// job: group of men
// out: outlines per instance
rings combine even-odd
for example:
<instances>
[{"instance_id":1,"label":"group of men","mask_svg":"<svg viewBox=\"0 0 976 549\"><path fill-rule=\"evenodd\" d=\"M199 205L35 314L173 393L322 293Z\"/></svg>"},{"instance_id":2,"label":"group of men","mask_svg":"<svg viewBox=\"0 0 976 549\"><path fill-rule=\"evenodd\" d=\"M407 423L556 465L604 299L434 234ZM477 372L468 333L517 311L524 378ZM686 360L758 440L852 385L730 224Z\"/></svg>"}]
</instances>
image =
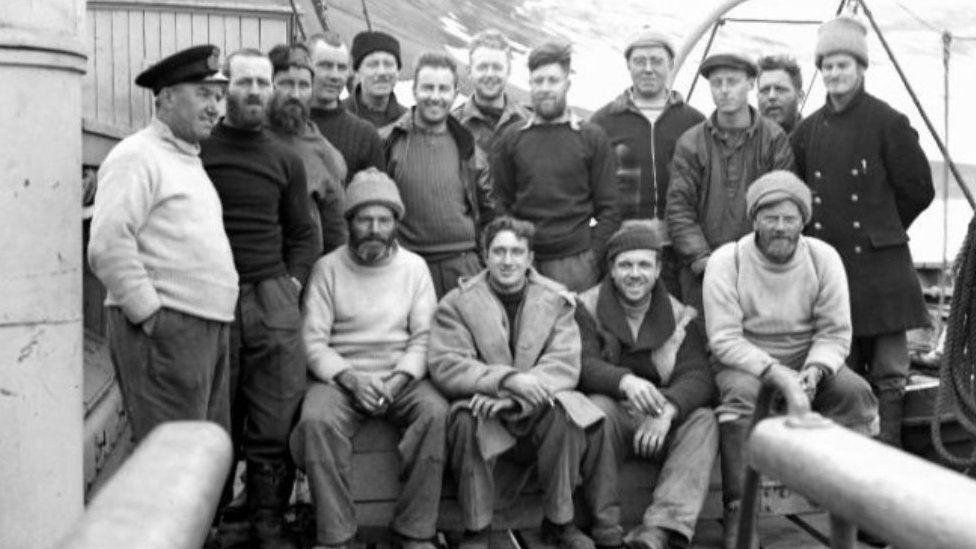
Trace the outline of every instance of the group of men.
<instances>
[{"instance_id":1,"label":"group of men","mask_svg":"<svg viewBox=\"0 0 976 549\"><path fill-rule=\"evenodd\" d=\"M584 122L567 106L572 54L567 44L546 42L528 54L530 109L505 93L513 59L510 44L499 31L482 31L471 42L468 69L475 93L457 108L459 68L447 53L425 52L413 65L414 108L403 108L393 90L402 66L399 41L383 31L362 32L347 47L335 33L313 36L306 43L232 52L219 69L217 48L202 45L172 55L143 72L135 82L152 90L156 108L151 125L119 143L101 165L88 256L106 288L110 347L136 441L164 420L209 419L227 427L246 466L247 508L255 547L294 548L282 521L297 466L307 474L316 510L316 546L348 547L358 531L350 485L354 435L368 418L382 418L400 428L401 492L391 527L403 548L432 548L445 467L457 484L467 549L488 547L494 504L499 460L533 468L544 494L542 540L566 549L614 548L660 549L690 544L717 452L721 455L727 548L735 545L743 488L743 446L760 386L769 383L855 431L877 436L897 444L908 361L905 331L928 322L907 245L906 228L934 197L928 163L906 118L864 91L866 29L853 18L840 17L821 26L815 51L828 93L826 104L804 121L799 114L802 81L795 61L782 55L755 61L735 52L711 55L700 66L717 108L707 119L670 88L675 52L669 37L646 27L627 39L623 53L633 84ZM625 533L620 523L619 465L633 456L654 461L660 472L641 524ZM579 489L590 513L588 533L577 529L573 493ZM758 110L748 99L758 80ZM358 82L343 101L351 73Z\"/></svg>"}]
</instances>

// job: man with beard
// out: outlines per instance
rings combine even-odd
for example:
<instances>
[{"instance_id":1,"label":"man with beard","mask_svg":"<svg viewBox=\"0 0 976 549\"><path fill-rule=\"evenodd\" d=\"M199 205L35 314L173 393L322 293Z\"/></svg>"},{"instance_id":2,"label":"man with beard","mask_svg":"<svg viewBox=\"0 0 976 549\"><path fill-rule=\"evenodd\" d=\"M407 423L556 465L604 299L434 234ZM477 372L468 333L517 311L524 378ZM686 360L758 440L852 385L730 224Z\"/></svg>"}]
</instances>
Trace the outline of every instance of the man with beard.
<instances>
[{"instance_id":1,"label":"man with beard","mask_svg":"<svg viewBox=\"0 0 976 549\"><path fill-rule=\"evenodd\" d=\"M746 209L756 231L716 249L706 268L704 290L707 332L711 348L720 366L715 377L722 400L716 412L719 423L725 517L725 549L735 548L744 480L744 445L760 387L768 383L802 400L801 387L814 410L857 432L870 435L877 431L877 403L867 383L845 365L852 334L847 282L841 258L831 246L815 238L800 235L811 216L811 195L807 186L789 171L773 171L757 179L747 190ZM758 537L750 540L751 547L758 547Z\"/></svg>"},{"instance_id":2,"label":"man with beard","mask_svg":"<svg viewBox=\"0 0 976 549\"><path fill-rule=\"evenodd\" d=\"M801 69L793 57L786 55L773 55L760 58L759 65L758 88L758 107L762 115L778 123L787 134L791 134L801 119L799 111L800 105L804 98Z\"/></svg>"},{"instance_id":3,"label":"man with beard","mask_svg":"<svg viewBox=\"0 0 976 549\"><path fill-rule=\"evenodd\" d=\"M402 64L400 56L400 45L396 38L381 31L363 31L354 37L351 50L354 71L356 71L358 83L352 93L345 101L344 105L352 113L370 123L381 132L401 117L408 110L398 102L394 92Z\"/></svg>"},{"instance_id":4,"label":"man with beard","mask_svg":"<svg viewBox=\"0 0 976 549\"><path fill-rule=\"evenodd\" d=\"M486 153L490 153L495 135L509 125L527 120L529 116L527 110L505 92L511 70L512 53L508 39L498 30L490 29L478 33L472 39L469 46L469 57L468 74L474 87L474 92L470 99L453 110L452 115L458 119L462 125L472 133L479 148Z\"/></svg>"},{"instance_id":5,"label":"man with beard","mask_svg":"<svg viewBox=\"0 0 976 549\"><path fill-rule=\"evenodd\" d=\"M511 124L498 135L491 159L493 181L499 211L534 223L536 227L536 267L542 275L560 282L573 291L582 291L594 285L600 278L600 264L607 239L619 226L619 203L613 155L606 133L597 125L582 121L567 106L571 57L571 47L567 44L548 42L530 51L528 59L533 115L526 123ZM597 223L591 227L591 219Z\"/></svg>"},{"instance_id":6,"label":"man with beard","mask_svg":"<svg viewBox=\"0 0 976 549\"><path fill-rule=\"evenodd\" d=\"M295 150L303 160L306 173L309 198L310 215L316 224L317 247L321 248L324 255L346 242L346 228L342 215L346 166L341 153L324 138L317 127L309 120L309 106L312 90L313 72L308 53L303 45L278 45L268 53L273 66L274 94L269 113L269 127L282 141Z\"/></svg>"},{"instance_id":7,"label":"man with beard","mask_svg":"<svg viewBox=\"0 0 976 549\"><path fill-rule=\"evenodd\" d=\"M229 324L233 320L238 281L228 240L223 229L220 200L199 159L199 142L210 136L227 83L213 81L218 69L219 49L203 44L177 52L140 73L134 83L153 91L157 111L148 126L115 145L100 167L88 253L91 268L107 289L106 308L109 349L118 377L133 438L137 444L159 423L176 420L209 420L230 428L230 410L228 398Z\"/></svg>"},{"instance_id":8,"label":"man with beard","mask_svg":"<svg viewBox=\"0 0 976 549\"><path fill-rule=\"evenodd\" d=\"M342 153L347 167L347 178L342 184L346 184L351 176L370 167L386 169L382 143L377 131L371 124L349 112L339 100L350 73L350 57L348 49L335 32L312 35L307 41L314 72L313 88L310 114L313 121L326 139Z\"/></svg>"},{"instance_id":9,"label":"man with beard","mask_svg":"<svg viewBox=\"0 0 976 549\"><path fill-rule=\"evenodd\" d=\"M627 39L624 54L633 85L595 113L590 120L606 131L616 154L618 183L620 192L622 219L642 218L652 219L664 247L660 256L662 263L661 280L672 294L679 295L678 273L680 266L677 256L670 244L664 217L669 178L668 169L678 138L687 130L705 118L699 111L684 102L679 93L667 87L674 67L674 48L668 36L646 27Z\"/></svg>"},{"instance_id":10,"label":"man with beard","mask_svg":"<svg viewBox=\"0 0 976 549\"><path fill-rule=\"evenodd\" d=\"M228 56L224 72L229 79L226 115L202 147L201 159L223 203L224 224L240 278L239 295L231 332L231 393L234 448L242 452L247 462L247 504L255 546L265 548L286 548L294 546L285 535L281 518L292 486L292 468L288 460L287 443L291 425L305 389L305 368L301 350L299 296L312 264L319 255L315 226L309 215L304 166L298 155L265 129L265 116L272 94L272 63L258 50L244 49Z\"/></svg>"},{"instance_id":11,"label":"man with beard","mask_svg":"<svg viewBox=\"0 0 976 549\"><path fill-rule=\"evenodd\" d=\"M582 367L579 388L605 412L618 466L631 454L652 461L657 472L652 503L644 512L641 523L623 539L631 549L662 549L690 545L706 494L718 444L717 428L711 405L716 394L703 334L692 320L698 312L670 296L664 285L660 283L662 242L654 224L649 220L628 220L610 239L607 250L609 273L601 283L580 295L576 315L582 338ZM616 474L605 482L617 483Z\"/></svg>"},{"instance_id":12,"label":"man with beard","mask_svg":"<svg viewBox=\"0 0 976 549\"><path fill-rule=\"evenodd\" d=\"M742 54L719 53L710 56L702 62L699 72L709 83L716 110L710 117L688 130L678 141L670 168L671 182L668 192L666 215L671 240L684 266L680 274L681 302L702 310L702 277L712 251L723 244L736 240L750 231L750 220L746 212L745 197L748 188L757 177L776 169L793 170L793 157L787 136L776 123L763 117L747 102L758 72L755 64Z\"/></svg>"},{"instance_id":13,"label":"man with beard","mask_svg":"<svg viewBox=\"0 0 976 549\"><path fill-rule=\"evenodd\" d=\"M854 336L848 363L852 369L868 377L880 400L881 440L900 447L904 393L910 364L905 331L929 325L930 320L908 245L908 227L935 198L930 165L906 116L865 91L864 86L868 57L865 27L854 18L841 17L823 24L816 45L816 64L820 68L827 93L827 103L799 125L792 138L799 174L813 190L815 207L808 233L824 240L838 249L848 275Z\"/></svg>"},{"instance_id":14,"label":"man with beard","mask_svg":"<svg viewBox=\"0 0 976 549\"><path fill-rule=\"evenodd\" d=\"M492 218L494 206L487 163L470 132L449 114L457 91L457 69L455 61L447 54L435 52L421 54L415 65L414 86L415 106L395 123L386 139L387 171L396 182L408 213L399 224L399 242L408 249L421 255L426 261L432 276L437 297L441 297L456 286L459 278L472 275L482 270L477 251L477 238L482 226Z\"/></svg>"},{"instance_id":15,"label":"man with beard","mask_svg":"<svg viewBox=\"0 0 976 549\"><path fill-rule=\"evenodd\" d=\"M302 332L312 384L302 406L300 419L290 439L293 459L307 473L316 510L316 547L350 547L357 528L349 482L352 456L352 440L362 423L370 417L384 418L403 432L399 447L403 487L391 527L404 549L433 549L445 456L445 426L448 404L425 378L430 320L436 304L432 281L422 258L396 244L396 232L405 210L393 180L374 168L356 174L347 190L346 218L349 225L350 243L321 258L314 266L304 304L306 312Z\"/></svg>"}]
</instances>

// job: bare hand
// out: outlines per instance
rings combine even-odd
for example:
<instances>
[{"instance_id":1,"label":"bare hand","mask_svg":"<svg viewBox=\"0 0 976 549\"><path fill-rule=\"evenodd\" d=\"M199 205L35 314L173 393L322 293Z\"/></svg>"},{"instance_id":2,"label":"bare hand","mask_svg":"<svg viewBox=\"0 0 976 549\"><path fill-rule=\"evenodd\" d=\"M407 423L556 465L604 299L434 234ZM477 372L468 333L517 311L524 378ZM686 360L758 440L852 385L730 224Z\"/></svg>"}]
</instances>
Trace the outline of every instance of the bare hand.
<instances>
[{"instance_id":1,"label":"bare hand","mask_svg":"<svg viewBox=\"0 0 976 549\"><path fill-rule=\"evenodd\" d=\"M517 405L515 401L510 397L497 398L478 393L474 395L471 399L469 403L472 414L476 417L492 418L503 412L513 410Z\"/></svg>"},{"instance_id":2,"label":"bare hand","mask_svg":"<svg viewBox=\"0 0 976 549\"><path fill-rule=\"evenodd\" d=\"M393 403L402 391L413 379L411 375L403 371L395 371L384 377L384 395L387 399L388 403Z\"/></svg>"},{"instance_id":3,"label":"bare hand","mask_svg":"<svg viewBox=\"0 0 976 549\"><path fill-rule=\"evenodd\" d=\"M626 374L621 379L620 384L620 388L632 406L643 414L659 415L662 413L667 400L660 392L653 383L645 379L632 374Z\"/></svg>"},{"instance_id":4,"label":"bare hand","mask_svg":"<svg viewBox=\"0 0 976 549\"><path fill-rule=\"evenodd\" d=\"M820 367L813 365L806 365L800 372L798 376L798 381L801 387L804 391L811 402L815 398L818 386L823 378L823 371Z\"/></svg>"},{"instance_id":5,"label":"bare hand","mask_svg":"<svg viewBox=\"0 0 976 549\"><path fill-rule=\"evenodd\" d=\"M666 437L671 427L673 417L669 414L654 416L646 416L635 433L633 440L633 445L634 453L639 456L645 458L650 458L656 455L664 449Z\"/></svg>"},{"instance_id":6,"label":"bare hand","mask_svg":"<svg viewBox=\"0 0 976 549\"><path fill-rule=\"evenodd\" d=\"M143 321L140 325L140 327L145 335L151 337L155 332L156 325L160 315L162 309L157 309L154 313L145 319Z\"/></svg>"},{"instance_id":7,"label":"bare hand","mask_svg":"<svg viewBox=\"0 0 976 549\"><path fill-rule=\"evenodd\" d=\"M340 374L341 378L340 383L352 393L353 398L357 405L370 415L378 415L384 412L393 398L387 392L384 381L378 376L346 369Z\"/></svg>"},{"instance_id":8,"label":"bare hand","mask_svg":"<svg viewBox=\"0 0 976 549\"><path fill-rule=\"evenodd\" d=\"M691 271L696 275L700 276L704 273L710 256L706 256L698 259L693 262L690 266Z\"/></svg>"},{"instance_id":9,"label":"bare hand","mask_svg":"<svg viewBox=\"0 0 976 549\"><path fill-rule=\"evenodd\" d=\"M804 413L810 411L810 401L800 384L797 372L780 364L776 363L771 365L761 379L764 384L773 386L777 388L785 399L787 403L788 411L792 413Z\"/></svg>"},{"instance_id":10,"label":"bare hand","mask_svg":"<svg viewBox=\"0 0 976 549\"><path fill-rule=\"evenodd\" d=\"M551 393L543 382L535 376L525 373L516 373L506 378L502 385L502 387L511 391L517 396L527 401L534 407L540 407L549 401L552 397Z\"/></svg>"}]
</instances>

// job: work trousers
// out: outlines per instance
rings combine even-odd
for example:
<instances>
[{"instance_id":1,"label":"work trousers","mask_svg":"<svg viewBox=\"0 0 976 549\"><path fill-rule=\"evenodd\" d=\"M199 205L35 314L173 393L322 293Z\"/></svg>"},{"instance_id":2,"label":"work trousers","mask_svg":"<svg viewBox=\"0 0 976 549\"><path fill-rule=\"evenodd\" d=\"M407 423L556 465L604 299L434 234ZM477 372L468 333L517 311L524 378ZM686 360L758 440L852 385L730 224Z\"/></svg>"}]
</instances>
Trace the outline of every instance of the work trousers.
<instances>
[{"instance_id":1,"label":"work trousers","mask_svg":"<svg viewBox=\"0 0 976 549\"><path fill-rule=\"evenodd\" d=\"M878 402L866 381L846 366L842 366L833 376L826 376L821 380L812 403L813 410L856 432L868 435L878 434ZM720 422L726 420L725 415L739 417L753 415L757 398L762 385L761 380L754 375L734 368L720 366L716 373L716 383L720 391L721 403L715 410Z\"/></svg>"},{"instance_id":2,"label":"work trousers","mask_svg":"<svg viewBox=\"0 0 976 549\"><path fill-rule=\"evenodd\" d=\"M693 536L697 520L708 492L712 468L718 449L718 427L712 409L699 408L690 413L681 424L673 424L665 440L666 447L661 453L650 460L649 466L657 470L652 503L644 512L642 522L645 526L662 528L681 534L689 543ZM589 395L591 399L606 415L606 423L618 467L629 457L634 457L633 446L634 436L642 421L641 415L626 407L622 403L604 395Z\"/></svg>"},{"instance_id":3,"label":"work trousers","mask_svg":"<svg viewBox=\"0 0 976 549\"><path fill-rule=\"evenodd\" d=\"M234 447L247 461L268 464L288 462L288 438L307 384L306 364L300 335L301 317L299 302L299 290L289 277L282 276L252 284L241 284L235 316L231 329L231 371L230 380Z\"/></svg>"},{"instance_id":4,"label":"work trousers","mask_svg":"<svg viewBox=\"0 0 976 549\"><path fill-rule=\"evenodd\" d=\"M350 542L357 530L354 505L350 488L353 446L352 439L368 416L354 405L353 397L334 384L314 383L307 393L298 423L291 437L290 446L295 463L306 472L315 506L318 544L335 545ZM435 536L441 492L445 454L445 433L448 404L427 379L410 382L389 406L384 417L402 432L398 447L402 491L397 501L392 529L402 536L414 539L427 539Z\"/></svg>"},{"instance_id":5,"label":"work trousers","mask_svg":"<svg viewBox=\"0 0 976 549\"><path fill-rule=\"evenodd\" d=\"M563 284L569 290L573 292L582 292L594 286L599 282L601 270L592 248L578 254L566 257L544 260L536 259L535 266L538 272L544 276Z\"/></svg>"},{"instance_id":6,"label":"work trousers","mask_svg":"<svg viewBox=\"0 0 976 549\"><path fill-rule=\"evenodd\" d=\"M481 261L475 249L463 252L446 254L423 255L431 275L437 299L439 300L451 290L457 287L460 278L473 276L483 269Z\"/></svg>"},{"instance_id":7,"label":"work trousers","mask_svg":"<svg viewBox=\"0 0 976 549\"><path fill-rule=\"evenodd\" d=\"M458 483L459 497L465 529L475 531L490 526L493 514L495 493L494 469L497 459L510 459L528 466L534 465L544 494L544 515L551 523L564 524L574 520L573 490L582 483L585 500L594 517L593 537L599 544L601 537L611 538L614 530L619 530L620 506L616 474L616 463L608 435L602 421L586 429L576 426L559 405L543 408L533 416L514 424L505 423L510 432L518 437L516 446L499 457L487 460L482 455L477 435L478 420L466 408L457 408L452 412L448 429L448 454L453 474Z\"/></svg>"},{"instance_id":8,"label":"work trousers","mask_svg":"<svg viewBox=\"0 0 976 549\"><path fill-rule=\"evenodd\" d=\"M228 380L229 358L228 340L229 328L227 323L205 319L166 308L160 309L156 314L155 325L151 336L144 333L141 326L131 323L120 308L112 306L107 308L108 343L134 440L137 444L156 426L166 421L187 420L208 420L230 429L230 414Z\"/></svg>"},{"instance_id":9,"label":"work trousers","mask_svg":"<svg viewBox=\"0 0 976 549\"><path fill-rule=\"evenodd\" d=\"M855 372L865 377L878 392L889 391L904 393L910 366L910 359L907 346L907 337L905 331L865 337L855 337L852 342L851 351L847 360L847 365Z\"/></svg>"}]
</instances>

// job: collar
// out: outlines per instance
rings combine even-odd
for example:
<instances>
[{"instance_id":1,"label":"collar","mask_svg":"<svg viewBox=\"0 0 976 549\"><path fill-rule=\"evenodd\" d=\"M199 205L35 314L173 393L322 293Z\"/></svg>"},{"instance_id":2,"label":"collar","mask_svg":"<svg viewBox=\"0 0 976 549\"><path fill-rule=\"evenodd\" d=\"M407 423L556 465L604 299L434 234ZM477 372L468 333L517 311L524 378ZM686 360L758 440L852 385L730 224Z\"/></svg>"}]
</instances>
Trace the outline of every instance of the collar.
<instances>
[{"instance_id":1,"label":"collar","mask_svg":"<svg viewBox=\"0 0 976 549\"><path fill-rule=\"evenodd\" d=\"M633 100L633 96L632 87L628 87L609 104L609 112L612 114L617 114L628 111L643 115ZM674 106L680 105L684 103L683 98L680 93L674 90L669 90L662 112Z\"/></svg>"},{"instance_id":2,"label":"collar","mask_svg":"<svg viewBox=\"0 0 976 549\"><path fill-rule=\"evenodd\" d=\"M459 154L462 159L466 159L472 156L475 152L475 141L473 136L469 130L462 125L454 116L448 115L447 122L447 130L457 145ZM400 134L404 135L415 131L421 131L415 126L414 115L416 107L411 107L393 123L390 132L390 138L386 142L386 146L389 147L395 139L395 136Z\"/></svg>"},{"instance_id":3,"label":"collar","mask_svg":"<svg viewBox=\"0 0 976 549\"><path fill-rule=\"evenodd\" d=\"M380 112L374 111L362 102L361 97L362 85L358 83L350 97L352 99L351 104L357 114L360 112ZM397 115L403 108L399 103L394 92L389 93L389 100L384 113L387 117L391 117Z\"/></svg>"},{"instance_id":4,"label":"collar","mask_svg":"<svg viewBox=\"0 0 976 549\"><path fill-rule=\"evenodd\" d=\"M152 132L160 139L171 144L181 152L191 155L198 156L200 152L200 145L197 143L191 143L176 137L169 125L155 117L154 115L150 122L149 126Z\"/></svg>"},{"instance_id":5,"label":"collar","mask_svg":"<svg viewBox=\"0 0 976 549\"><path fill-rule=\"evenodd\" d=\"M745 130L746 134L750 137L753 135L762 123L762 118L757 109L751 105L748 106L751 118L751 123ZM705 127L712 135L717 137L723 130L717 125L717 109L704 121Z\"/></svg>"},{"instance_id":6,"label":"collar","mask_svg":"<svg viewBox=\"0 0 976 549\"><path fill-rule=\"evenodd\" d=\"M524 120L529 118L529 114L522 105L506 94L505 95L505 104L498 122L499 127L505 124L509 119L516 118ZM467 124L470 120L475 119L483 121L487 120L480 108L476 103L473 95L457 110L457 117L462 124Z\"/></svg>"},{"instance_id":7,"label":"collar","mask_svg":"<svg viewBox=\"0 0 976 549\"><path fill-rule=\"evenodd\" d=\"M523 131L527 130L534 126L568 124L571 129L575 131L581 131L581 126L582 120L572 109L567 106L566 110L559 118L550 121L544 120L539 117L533 112L521 129Z\"/></svg>"},{"instance_id":8,"label":"collar","mask_svg":"<svg viewBox=\"0 0 976 549\"><path fill-rule=\"evenodd\" d=\"M652 291L652 299L638 332L638 339L634 342L627 322L626 315L617 295L611 276L606 276L600 286L596 309L596 315L600 324L620 340L634 343L633 350L651 350L660 347L671 335L675 329L674 315L669 295L660 279L655 285Z\"/></svg>"},{"instance_id":9,"label":"collar","mask_svg":"<svg viewBox=\"0 0 976 549\"><path fill-rule=\"evenodd\" d=\"M863 102L867 94L865 90L863 81L856 91L848 104L842 110L835 110L828 96L826 102L826 112L831 115L839 115L851 111L858 105Z\"/></svg>"}]
</instances>

